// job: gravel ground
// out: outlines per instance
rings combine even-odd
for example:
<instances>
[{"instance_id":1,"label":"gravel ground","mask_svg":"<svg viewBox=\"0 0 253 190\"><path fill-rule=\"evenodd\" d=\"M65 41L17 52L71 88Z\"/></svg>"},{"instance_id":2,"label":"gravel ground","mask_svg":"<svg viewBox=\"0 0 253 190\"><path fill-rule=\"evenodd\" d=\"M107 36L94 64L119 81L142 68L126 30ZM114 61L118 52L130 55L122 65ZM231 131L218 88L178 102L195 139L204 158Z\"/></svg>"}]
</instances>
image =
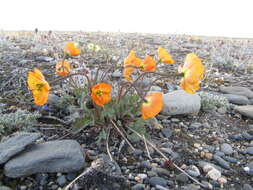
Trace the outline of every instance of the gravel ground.
<instances>
[{"instance_id":1,"label":"gravel ground","mask_svg":"<svg viewBox=\"0 0 253 190\"><path fill-rule=\"evenodd\" d=\"M97 65L106 63L106 60L113 64L122 64L123 60L133 47L136 51L138 56L142 58L147 54L155 55L157 48L161 46L167 49L175 60L175 64L163 69L169 72L176 71L178 65L182 63L187 53L194 52L202 59L206 67L206 76L203 82L201 91L214 93L220 93L219 86L243 86L253 91L253 40L247 39L230 39L175 35L113 33L53 32L50 36L45 32L40 32L36 35L32 32L1 32L0 37L0 86L1 102L11 107L32 110L36 109L32 102L31 95L28 91L26 85L27 72L38 66L49 80L55 79L54 68L56 61L60 55L60 51L66 41L76 41L84 47L90 42L101 46L104 55L88 53L81 55L78 61L74 59L73 64L84 64L92 70ZM150 140L172 161L201 183L213 189L246 190L253 190L253 120L238 113L233 109L234 105L230 104L229 108L222 107L210 110L201 110L197 115L171 116L158 115L157 120L163 125L163 129L153 128L151 123L147 128L150 135ZM142 139L132 142L136 150L134 151L125 143L118 134L112 134L110 141L110 151L128 185L125 189L139 190L143 189L178 190L205 189L172 166L153 148L149 146L149 156ZM51 128L43 126L48 122L44 121L36 127L42 134L45 141L60 139L76 139L85 150L87 163L91 163L99 154L107 152L104 143L98 143L98 128L88 128L75 135L70 134L64 127L56 127L50 123ZM0 171L0 186L5 185L11 188L20 190L55 189L59 190L69 183L80 173L44 173L16 179L7 178ZM122 185L116 182L111 186L102 186L98 188L95 184L90 184L89 189L123 189ZM178 81L174 83L163 83L158 85L166 92L174 88L178 89ZM105 54L111 55L108 59Z\"/></svg>"}]
</instances>

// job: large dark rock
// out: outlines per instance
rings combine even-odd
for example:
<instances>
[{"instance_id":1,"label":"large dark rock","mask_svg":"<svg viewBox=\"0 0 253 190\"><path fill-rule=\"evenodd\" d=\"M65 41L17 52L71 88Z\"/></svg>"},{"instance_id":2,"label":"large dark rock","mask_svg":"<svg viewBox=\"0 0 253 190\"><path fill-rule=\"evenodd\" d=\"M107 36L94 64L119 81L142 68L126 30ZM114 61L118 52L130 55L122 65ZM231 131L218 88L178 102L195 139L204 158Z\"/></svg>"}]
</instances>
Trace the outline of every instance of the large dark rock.
<instances>
[{"instance_id":1,"label":"large dark rock","mask_svg":"<svg viewBox=\"0 0 253 190\"><path fill-rule=\"evenodd\" d=\"M0 145L0 164L2 164L6 162L13 156L22 151L29 145L33 144L37 139L41 137L41 134L39 133L21 133L17 135L10 138L4 142L3 141Z\"/></svg>"},{"instance_id":2,"label":"large dark rock","mask_svg":"<svg viewBox=\"0 0 253 190\"><path fill-rule=\"evenodd\" d=\"M38 173L46 173L61 172L66 173L70 172L77 171L83 168L85 161L83 152L81 147L77 141L71 140L63 140L61 141L53 141L34 145L9 161L5 164L4 169L4 174L9 177L14 178L22 177L27 176Z\"/></svg>"}]
</instances>

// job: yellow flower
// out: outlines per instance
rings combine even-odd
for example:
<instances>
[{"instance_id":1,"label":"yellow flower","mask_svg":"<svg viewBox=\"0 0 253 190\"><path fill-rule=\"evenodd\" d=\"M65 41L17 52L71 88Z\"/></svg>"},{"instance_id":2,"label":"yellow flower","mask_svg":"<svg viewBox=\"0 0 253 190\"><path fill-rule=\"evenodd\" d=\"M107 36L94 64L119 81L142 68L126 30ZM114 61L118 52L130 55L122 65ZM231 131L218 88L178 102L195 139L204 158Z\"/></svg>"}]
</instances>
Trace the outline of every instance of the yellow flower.
<instances>
[{"instance_id":1,"label":"yellow flower","mask_svg":"<svg viewBox=\"0 0 253 190\"><path fill-rule=\"evenodd\" d=\"M61 61L56 64L56 72L59 76L63 76L63 77L69 74L70 72L70 66L69 61L68 63L65 59L64 61Z\"/></svg>"},{"instance_id":2,"label":"yellow flower","mask_svg":"<svg viewBox=\"0 0 253 190\"><path fill-rule=\"evenodd\" d=\"M142 118L145 120L157 116L155 115L159 114L163 107L163 102L162 93L160 92L155 92L150 94L145 97L146 102L143 103L141 109L142 114Z\"/></svg>"},{"instance_id":3,"label":"yellow flower","mask_svg":"<svg viewBox=\"0 0 253 190\"><path fill-rule=\"evenodd\" d=\"M70 42L68 42L65 47L65 50L64 50L68 55L73 56L78 56L81 52L79 48L78 48L76 43Z\"/></svg>"},{"instance_id":4,"label":"yellow flower","mask_svg":"<svg viewBox=\"0 0 253 190\"><path fill-rule=\"evenodd\" d=\"M180 87L186 91L187 92L193 94L200 88L199 85L201 80L203 80L204 76L204 71L205 69L199 57L193 53L189 53L191 54L187 54L183 67L179 66L179 70L178 68L179 73L183 73L183 76L181 80Z\"/></svg>"},{"instance_id":5,"label":"yellow flower","mask_svg":"<svg viewBox=\"0 0 253 190\"><path fill-rule=\"evenodd\" d=\"M40 71L39 69L35 68L33 72L29 72L28 75L28 86L29 90L31 90L33 94L34 99L34 103L37 105L41 106L45 104L47 102L49 93L50 87L48 83L45 79L43 75Z\"/></svg>"},{"instance_id":6,"label":"yellow flower","mask_svg":"<svg viewBox=\"0 0 253 190\"><path fill-rule=\"evenodd\" d=\"M129 81L132 81L132 79L131 75L134 70L134 67L140 67L140 66L142 62L142 60L137 57L136 56L134 51L132 49L129 54L125 60L124 61L124 69L123 74L125 79Z\"/></svg>"},{"instance_id":7,"label":"yellow flower","mask_svg":"<svg viewBox=\"0 0 253 190\"><path fill-rule=\"evenodd\" d=\"M155 72L156 70L156 63L154 59L150 56L146 56L142 63L141 62L140 68L142 71L147 72Z\"/></svg>"},{"instance_id":8,"label":"yellow flower","mask_svg":"<svg viewBox=\"0 0 253 190\"><path fill-rule=\"evenodd\" d=\"M105 104L109 103L109 102L111 99L111 89L112 89L111 85L110 85L106 83L100 83L96 84L96 85L92 87L92 91L91 95L92 99L96 105L100 106L104 106Z\"/></svg>"},{"instance_id":9,"label":"yellow flower","mask_svg":"<svg viewBox=\"0 0 253 190\"><path fill-rule=\"evenodd\" d=\"M169 53L163 48L159 47L158 50L158 57L161 62L168 64L173 64L174 62L174 61L171 57Z\"/></svg>"}]
</instances>

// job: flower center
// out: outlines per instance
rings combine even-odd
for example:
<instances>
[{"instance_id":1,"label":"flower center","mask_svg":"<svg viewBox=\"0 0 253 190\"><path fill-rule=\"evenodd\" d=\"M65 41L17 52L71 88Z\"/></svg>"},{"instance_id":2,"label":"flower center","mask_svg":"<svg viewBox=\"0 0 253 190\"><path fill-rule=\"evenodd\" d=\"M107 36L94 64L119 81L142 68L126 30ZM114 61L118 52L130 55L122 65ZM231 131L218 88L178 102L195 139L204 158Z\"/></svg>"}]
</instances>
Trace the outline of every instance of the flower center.
<instances>
[{"instance_id":1,"label":"flower center","mask_svg":"<svg viewBox=\"0 0 253 190\"><path fill-rule=\"evenodd\" d=\"M99 89L99 90L96 91L96 95L98 96L102 96L103 95L103 91Z\"/></svg>"},{"instance_id":2,"label":"flower center","mask_svg":"<svg viewBox=\"0 0 253 190\"><path fill-rule=\"evenodd\" d=\"M38 83L37 85L36 83L37 90L41 91L41 90L44 85L43 83Z\"/></svg>"},{"instance_id":3,"label":"flower center","mask_svg":"<svg viewBox=\"0 0 253 190\"><path fill-rule=\"evenodd\" d=\"M151 98L147 97L149 98L145 98L145 103L144 101L143 106L150 106L151 102Z\"/></svg>"}]
</instances>

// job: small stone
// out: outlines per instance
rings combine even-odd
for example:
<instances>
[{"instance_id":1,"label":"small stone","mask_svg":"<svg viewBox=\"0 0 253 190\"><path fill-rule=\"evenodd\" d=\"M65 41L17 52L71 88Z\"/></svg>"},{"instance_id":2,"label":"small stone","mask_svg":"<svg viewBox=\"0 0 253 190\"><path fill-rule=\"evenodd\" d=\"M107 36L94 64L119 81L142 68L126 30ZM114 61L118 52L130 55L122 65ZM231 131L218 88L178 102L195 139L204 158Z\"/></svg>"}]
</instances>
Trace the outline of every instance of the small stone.
<instances>
[{"instance_id":1,"label":"small stone","mask_svg":"<svg viewBox=\"0 0 253 190\"><path fill-rule=\"evenodd\" d=\"M241 135L243 136L245 140L250 140L248 141L253 140L253 135L250 134L246 132L245 132Z\"/></svg>"},{"instance_id":2,"label":"small stone","mask_svg":"<svg viewBox=\"0 0 253 190\"><path fill-rule=\"evenodd\" d=\"M150 161L146 160L144 162L143 160L140 164L141 169L142 168L151 169L152 167L150 163Z\"/></svg>"},{"instance_id":3,"label":"small stone","mask_svg":"<svg viewBox=\"0 0 253 190\"><path fill-rule=\"evenodd\" d=\"M220 157L216 155L214 155L213 157L213 161L214 160L221 166L226 169L230 169L230 167L231 169L230 164Z\"/></svg>"},{"instance_id":4,"label":"small stone","mask_svg":"<svg viewBox=\"0 0 253 190\"><path fill-rule=\"evenodd\" d=\"M166 176L170 177L170 173L171 174L168 170L163 168L159 168L155 167L156 168L152 168L152 171L156 173L160 176Z\"/></svg>"},{"instance_id":5,"label":"small stone","mask_svg":"<svg viewBox=\"0 0 253 190\"><path fill-rule=\"evenodd\" d=\"M71 181L75 179L77 175L75 174L77 173L68 173L66 176L67 180Z\"/></svg>"},{"instance_id":6,"label":"small stone","mask_svg":"<svg viewBox=\"0 0 253 190\"><path fill-rule=\"evenodd\" d=\"M193 123L189 126L190 131L191 130L195 130L201 127L203 125L201 123L195 122Z\"/></svg>"},{"instance_id":7,"label":"small stone","mask_svg":"<svg viewBox=\"0 0 253 190\"><path fill-rule=\"evenodd\" d=\"M220 186L223 187L223 185L227 183L227 179L225 177L222 177L218 178L218 182L222 185Z\"/></svg>"},{"instance_id":8,"label":"small stone","mask_svg":"<svg viewBox=\"0 0 253 190\"><path fill-rule=\"evenodd\" d=\"M190 176L194 177L198 177L200 175L200 171L199 170L196 166L193 165L189 167L186 171Z\"/></svg>"},{"instance_id":9,"label":"small stone","mask_svg":"<svg viewBox=\"0 0 253 190\"><path fill-rule=\"evenodd\" d=\"M40 173L42 174L37 174L36 176L36 180L39 184L43 186L43 185L47 184L48 180L47 182L48 176L48 174L44 174Z\"/></svg>"},{"instance_id":10,"label":"small stone","mask_svg":"<svg viewBox=\"0 0 253 190\"><path fill-rule=\"evenodd\" d=\"M167 185L167 181L163 178L159 177L151 177L149 180L149 185L150 183L153 187L154 186L158 185L165 186Z\"/></svg>"},{"instance_id":11,"label":"small stone","mask_svg":"<svg viewBox=\"0 0 253 190\"><path fill-rule=\"evenodd\" d=\"M159 185L157 185L155 186L156 190L169 190L169 189Z\"/></svg>"},{"instance_id":12,"label":"small stone","mask_svg":"<svg viewBox=\"0 0 253 190\"><path fill-rule=\"evenodd\" d=\"M237 163L239 161L237 159L229 156L224 156L223 159L229 162L233 163Z\"/></svg>"},{"instance_id":13,"label":"small stone","mask_svg":"<svg viewBox=\"0 0 253 190\"><path fill-rule=\"evenodd\" d=\"M172 132L170 128L165 128L161 129L162 134L167 138L170 138L172 134Z\"/></svg>"},{"instance_id":14,"label":"small stone","mask_svg":"<svg viewBox=\"0 0 253 190\"><path fill-rule=\"evenodd\" d=\"M44 62L42 61L46 62L50 62L54 60L54 58L45 56L39 56L34 59L37 61L41 61Z\"/></svg>"},{"instance_id":15,"label":"small stone","mask_svg":"<svg viewBox=\"0 0 253 190\"><path fill-rule=\"evenodd\" d=\"M222 152L228 155L231 155L233 153L233 149L231 145L227 143L223 143L220 148Z\"/></svg>"},{"instance_id":16,"label":"small stone","mask_svg":"<svg viewBox=\"0 0 253 190\"><path fill-rule=\"evenodd\" d=\"M177 181L183 183L185 183L189 180L187 175L186 175L182 173L178 175L177 174L176 179Z\"/></svg>"},{"instance_id":17,"label":"small stone","mask_svg":"<svg viewBox=\"0 0 253 190\"><path fill-rule=\"evenodd\" d=\"M138 184L134 185L131 189L132 190L145 190L145 185L143 184Z\"/></svg>"},{"instance_id":18,"label":"small stone","mask_svg":"<svg viewBox=\"0 0 253 190\"><path fill-rule=\"evenodd\" d=\"M62 187L63 186L65 185L67 181L65 176L63 174L61 177L60 175L57 179L57 184Z\"/></svg>"},{"instance_id":19,"label":"small stone","mask_svg":"<svg viewBox=\"0 0 253 190\"><path fill-rule=\"evenodd\" d=\"M122 73L118 70L117 70L113 72L112 75L113 78L121 78L122 77Z\"/></svg>"},{"instance_id":20,"label":"small stone","mask_svg":"<svg viewBox=\"0 0 253 190\"><path fill-rule=\"evenodd\" d=\"M246 148L246 153L252 155L253 155L253 147L250 147Z\"/></svg>"},{"instance_id":21,"label":"small stone","mask_svg":"<svg viewBox=\"0 0 253 190\"><path fill-rule=\"evenodd\" d=\"M218 170L212 167L211 168L207 173L207 177L209 177L211 179L216 181L217 180L221 177L221 172Z\"/></svg>"}]
</instances>

